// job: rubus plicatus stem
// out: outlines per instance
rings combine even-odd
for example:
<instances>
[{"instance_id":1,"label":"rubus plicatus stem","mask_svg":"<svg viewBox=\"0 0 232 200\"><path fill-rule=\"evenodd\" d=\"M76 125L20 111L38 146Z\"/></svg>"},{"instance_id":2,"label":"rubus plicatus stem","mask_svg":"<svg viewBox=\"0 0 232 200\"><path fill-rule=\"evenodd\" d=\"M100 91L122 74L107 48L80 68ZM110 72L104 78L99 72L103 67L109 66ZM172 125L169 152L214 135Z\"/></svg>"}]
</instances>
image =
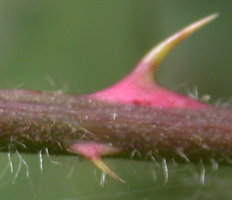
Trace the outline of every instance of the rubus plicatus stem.
<instances>
[{"instance_id":1,"label":"rubus plicatus stem","mask_svg":"<svg viewBox=\"0 0 232 200\"><path fill-rule=\"evenodd\" d=\"M173 47L195 31L215 18L218 14L213 14L183 29L162 42L148 53L141 61L132 73L114 86L90 95L69 95L58 92L49 93L40 91L14 90L0 90L0 146L2 151L11 151L15 150L29 152L37 152L46 148L55 153L76 153L85 156L106 173L119 180L124 181L111 171L101 159L101 156L124 152L129 153L136 150L144 154L149 152L156 156L175 157L181 157L186 160L215 158L222 161L232 156L232 109L206 104L165 89L155 82L153 75L160 62Z\"/></svg>"}]
</instances>

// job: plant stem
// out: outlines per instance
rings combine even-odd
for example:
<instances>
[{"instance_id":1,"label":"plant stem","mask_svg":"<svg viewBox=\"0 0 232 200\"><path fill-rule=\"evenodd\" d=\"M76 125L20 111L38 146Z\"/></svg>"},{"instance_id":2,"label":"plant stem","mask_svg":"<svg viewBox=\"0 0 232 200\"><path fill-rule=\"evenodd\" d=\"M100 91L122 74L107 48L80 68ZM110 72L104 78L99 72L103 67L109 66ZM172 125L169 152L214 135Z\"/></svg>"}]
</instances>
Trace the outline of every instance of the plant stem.
<instances>
[{"instance_id":1,"label":"plant stem","mask_svg":"<svg viewBox=\"0 0 232 200\"><path fill-rule=\"evenodd\" d=\"M170 108L154 108L129 105L114 104L101 101L94 100L87 96L74 96L58 93L51 93L17 90L0 90L0 137L1 145L5 150L14 149L18 149L30 152L35 152L40 150L46 148L55 153L68 153L70 145L77 142L86 141L109 144L119 148L127 152L131 152L137 150L143 153L151 152L156 155L167 156L195 158L214 157L226 158L231 156L232 152L232 109L228 108L209 106L204 109Z\"/></svg>"}]
</instances>

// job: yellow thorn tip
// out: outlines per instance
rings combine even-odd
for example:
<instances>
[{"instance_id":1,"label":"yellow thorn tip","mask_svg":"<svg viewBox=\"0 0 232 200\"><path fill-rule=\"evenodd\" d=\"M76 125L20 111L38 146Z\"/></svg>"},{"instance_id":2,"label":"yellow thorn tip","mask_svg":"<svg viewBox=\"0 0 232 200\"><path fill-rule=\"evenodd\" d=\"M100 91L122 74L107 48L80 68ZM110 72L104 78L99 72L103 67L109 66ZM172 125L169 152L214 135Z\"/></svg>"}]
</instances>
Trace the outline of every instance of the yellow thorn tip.
<instances>
[{"instance_id":1,"label":"yellow thorn tip","mask_svg":"<svg viewBox=\"0 0 232 200\"><path fill-rule=\"evenodd\" d=\"M105 164L103 160L99 157L100 158L95 158L91 160L97 167L105 173L112 177L113 178L123 183L125 183L125 181L117 175Z\"/></svg>"},{"instance_id":2,"label":"yellow thorn tip","mask_svg":"<svg viewBox=\"0 0 232 200\"><path fill-rule=\"evenodd\" d=\"M152 76L150 72L155 72L156 69L160 63L169 52L178 44L193 33L219 16L218 12L208 16L195 22L188 26L182 29L160 43L147 53L143 59L140 61L143 63L147 63L147 65L139 65L136 69L137 72L148 75L149 76L151 75L150 79L151 77L153 80L153 74Z\"/></svg>"}]
</instances>

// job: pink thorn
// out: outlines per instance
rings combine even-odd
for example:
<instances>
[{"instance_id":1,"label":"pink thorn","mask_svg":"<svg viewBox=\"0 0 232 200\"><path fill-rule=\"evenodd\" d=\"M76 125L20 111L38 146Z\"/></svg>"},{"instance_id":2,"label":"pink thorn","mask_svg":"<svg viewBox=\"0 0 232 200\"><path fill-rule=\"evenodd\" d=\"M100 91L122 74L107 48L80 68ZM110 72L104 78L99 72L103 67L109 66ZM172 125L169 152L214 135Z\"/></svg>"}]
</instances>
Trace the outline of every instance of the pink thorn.
<instances>
[{"instance_id":1,"label":"pink thorn","mask_svg":"<svg viewBox=\"0 0 232 200\"><path fill-rule=\"evenodd\" d=\"M78 142L80 143L75 143L70 146L70 149L76 153L80 154L90 159L91 160L96 159L104 155L108 155L117 153L121 150L115 147L104 144L102 144L91 142L84 142L82 143Z\"/></svg>"},{"instance_id":2,"label":"pink thorn","mask_svg":"<svg viewBox=\"0 0 232 200\"><path fill-rule=\"evenodd\" d=\"M81 142L83 143L78 142L80 143L75 143L70 146L70 149L74 152L82 155L83 156L84 156L94 163L95 165L105 173L117 180L123 183L125 183L125 181L112 171L105 163L101 158L101 156L106 155L114 154L120 152L120 149L109 145L105 144L90 142Z\"/></svg>"},{"instance_id":3,"label":"pink thorn","mask_svg":"<svg viewBox=\"0 0 232 200\"><path fill-rule=\"evenodd\" d=\"M136 105L143 106L157 107L161 108L165 107L174 108L203 108L209 105L201 102L168 90L160 86L154 81L153 75L162 59L168 54L170 50L187 37L200 28L214 19L219 15L217 14L213 14L194 23L176 33L172 36L162 42L154 48L144 57L131 74L118 83L111 87L91 95L90 96L96 99L105 101L113 103L119 103Z\"/></svg>"}]
</instances>

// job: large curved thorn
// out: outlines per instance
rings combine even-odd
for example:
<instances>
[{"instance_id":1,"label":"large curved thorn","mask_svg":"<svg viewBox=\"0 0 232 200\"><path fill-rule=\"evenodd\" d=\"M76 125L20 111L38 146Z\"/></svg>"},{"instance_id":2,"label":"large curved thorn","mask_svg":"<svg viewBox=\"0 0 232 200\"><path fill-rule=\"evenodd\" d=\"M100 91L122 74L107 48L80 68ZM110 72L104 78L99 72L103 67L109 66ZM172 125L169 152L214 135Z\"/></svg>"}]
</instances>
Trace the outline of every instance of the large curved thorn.
<instances>
[{"instance_id":1,"label":"large curved thorn","mask_svg":"<svg viewBox=\"0 0 232 200\"><path fill-rule=\"evenodd\" d=\"M157 83L154 78L154 74L157 68L164 57L178 44L193 33L199 29L203 26L210 22L218 16L218 14L213 14L194 23L179 31L170 37L163 41L155 47L143 58L132 72L128 76L118 83L109 88L106 89L91 95L90 96L96 99L116 103L123 103L144 106L161 107L184 108L203 108L207 105L200 102L173 92L161 87Z\"/></svg>"}]
</instances>

